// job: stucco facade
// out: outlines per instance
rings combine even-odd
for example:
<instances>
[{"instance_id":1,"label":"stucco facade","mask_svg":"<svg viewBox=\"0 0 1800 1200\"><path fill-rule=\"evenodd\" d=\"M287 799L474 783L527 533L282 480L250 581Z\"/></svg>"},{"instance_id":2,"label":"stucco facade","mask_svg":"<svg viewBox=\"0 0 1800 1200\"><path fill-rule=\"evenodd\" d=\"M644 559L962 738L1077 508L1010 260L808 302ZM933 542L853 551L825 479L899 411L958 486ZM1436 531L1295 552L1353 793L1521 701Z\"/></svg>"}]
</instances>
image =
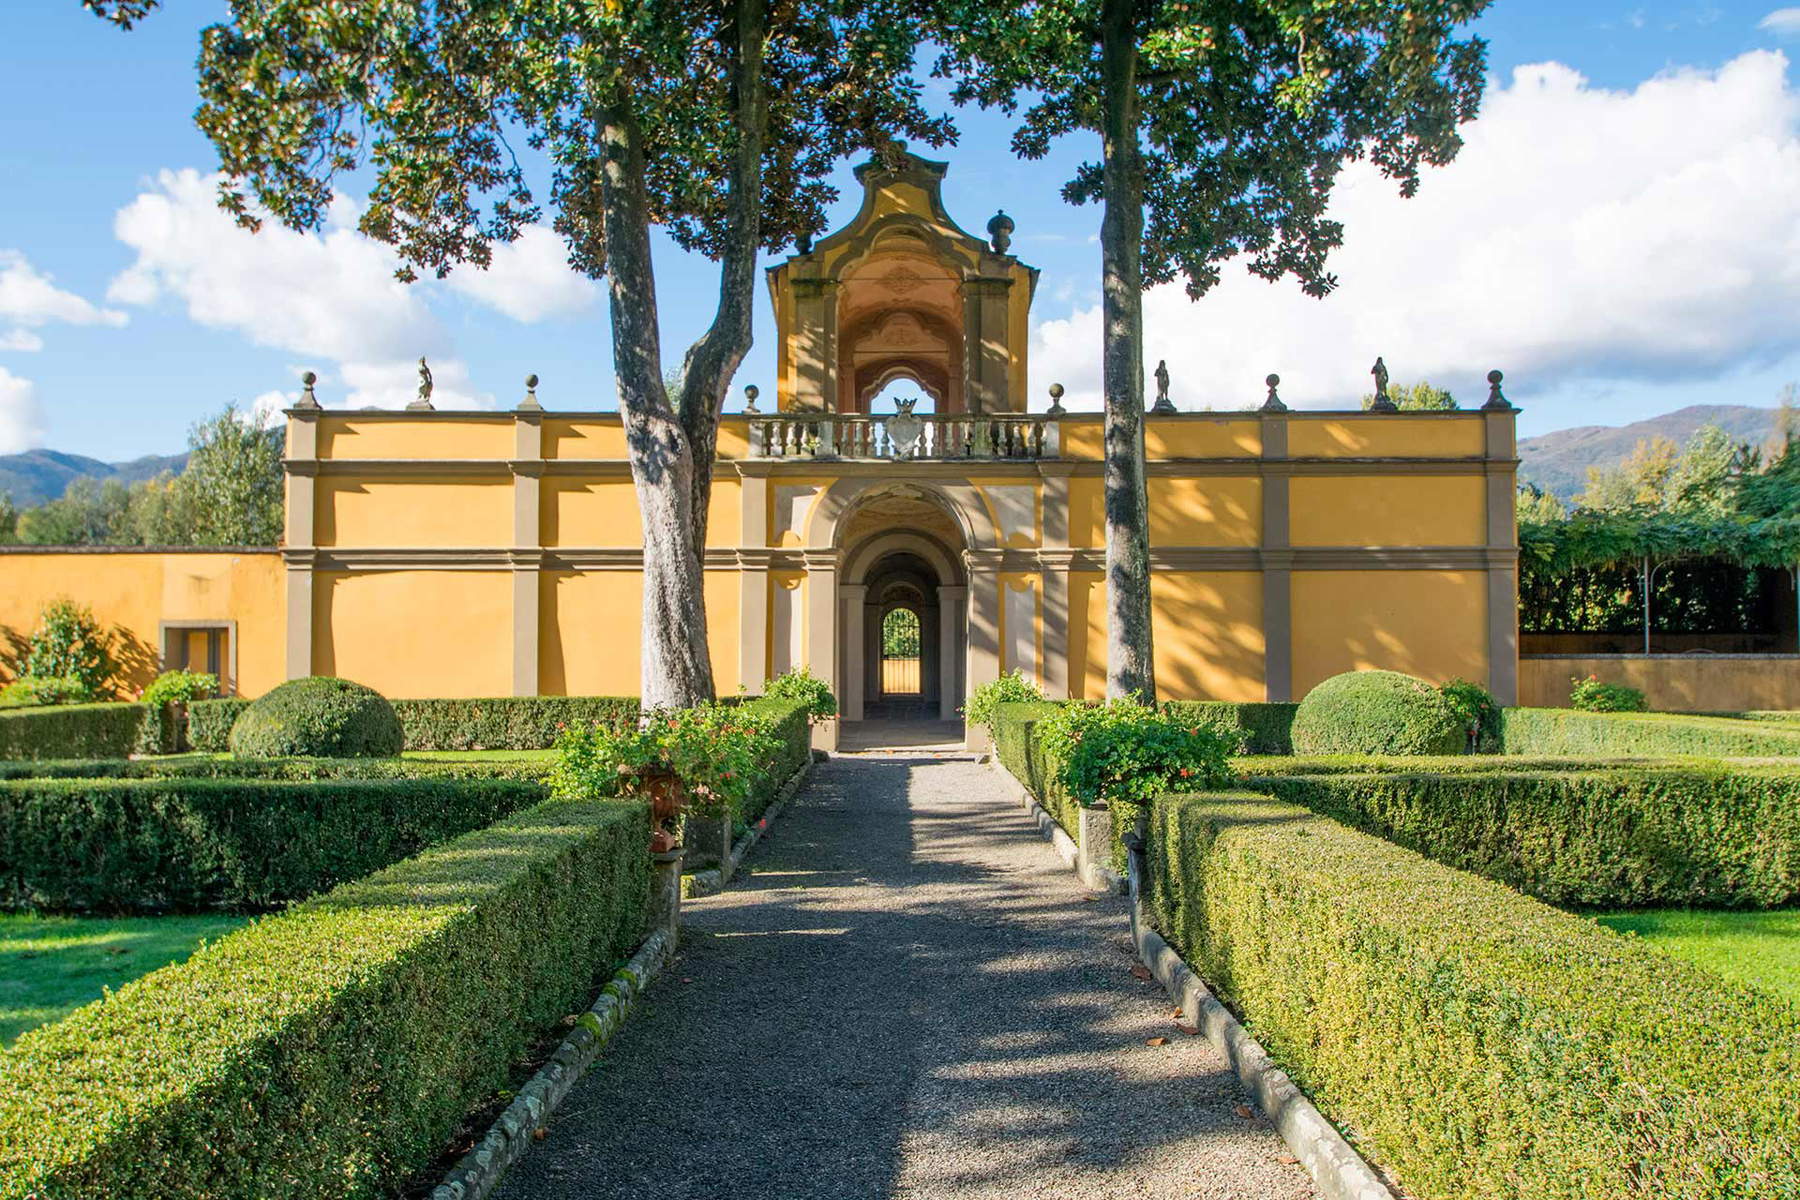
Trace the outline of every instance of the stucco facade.
<instances>
[{"instance_id":1,"label":"stucco facade","mask_svg":"<svg viewBox=\"0 0 1800 1200\"><path fill-rule=\"evenodd\" d=\"M895 169L864 168L865 203L855 222L769 271L780 336L775 411L727 415L719 441L705 560L709 641L718 689L727 694L802 664L833 683L850 720L884 712L882 620L897 607L918 614L919 643L910 708L953 717L971 688L1017 668L1057 697L1100 697L1106 673L1102 428L1099 414L1026 413L1029 308L1038 273L1007 253L1011 222L997 215L985 243L954 225L937 195L944 166L911 157ZM0 555L0 623L25 631L46 598L68 593L130 629L166 661L225 652L215 631L203 651L167 631L182 624L229 624L236 690L253 695L284 676L340 674L397 697L637 693L643 570L639 518L619 415L545 412L531 393L514 412L334 411L318 406L310 387L288 418L286 532L279 552ZM1146 420L1157 676L1164 698L1290 700L1336 672L1373 666L1484 682L1507 704L1517 695L1514 411L1498 398L1483 410L1430 413L1287 411L1272 393L1260 411L1156 414ZM902 378L934 399L932 413L870 413L870 400Z\"/></svg>"}]
</instances>

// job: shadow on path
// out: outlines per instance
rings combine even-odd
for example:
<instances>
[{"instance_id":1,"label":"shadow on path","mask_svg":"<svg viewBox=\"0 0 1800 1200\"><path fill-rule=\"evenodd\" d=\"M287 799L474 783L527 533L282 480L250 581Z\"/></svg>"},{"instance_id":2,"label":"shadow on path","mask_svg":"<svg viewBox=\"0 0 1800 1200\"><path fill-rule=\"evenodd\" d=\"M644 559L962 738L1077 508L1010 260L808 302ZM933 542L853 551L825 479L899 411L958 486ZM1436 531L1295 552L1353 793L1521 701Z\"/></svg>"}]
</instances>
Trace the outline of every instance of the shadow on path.
<instances>
[{"instance_id":1,"label":"shadow on path","mask_svg":"<svg viewBox=\"0 0 1800 1200\"><path fill-rule=\"evenodd\" d=\"M496 1194L504 1198L821 1198L1078 1196L1300 1198L1314 1192L1266 1121L1239 1116L1239 1087L1206 1041L1179 1034L1160 988L1132 977L1122 899L1091 899L1000 793L985 767L915 758L836 759L824 765L751 861L752 875L726 892L688 905L681 952L549 1126L548 1136L509 1174Z\"/></svg>"}]
</instances>

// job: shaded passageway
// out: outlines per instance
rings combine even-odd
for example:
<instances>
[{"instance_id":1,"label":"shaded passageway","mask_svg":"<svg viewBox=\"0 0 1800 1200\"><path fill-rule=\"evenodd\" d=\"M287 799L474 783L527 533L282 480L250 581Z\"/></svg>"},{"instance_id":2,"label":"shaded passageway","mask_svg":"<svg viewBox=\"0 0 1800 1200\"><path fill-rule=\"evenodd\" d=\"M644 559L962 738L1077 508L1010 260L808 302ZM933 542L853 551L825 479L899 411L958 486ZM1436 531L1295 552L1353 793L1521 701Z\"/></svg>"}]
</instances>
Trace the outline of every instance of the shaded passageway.
<instances>
[{"instance_id":1,"label":"shaded passageway","mask_svg":"<svg viewBox=\"0 0 1800 1200\"><path fill-rule=\"evenodd\" d=\"M1090 897L1002 794L988 768L969 762L892 756L836 759L822 766L750 863L753 874L725 893L688 904L682 952L497 1194L507 1200L620 1197L713 1198L1206 1197L1276 1200L1313 1196L1310 1182L1264 1119L1246 1116L1237 1082L1204 1039L1179 1034L1162 990L1132 976L1123 899Z\"/></svg>"}]
</instances>

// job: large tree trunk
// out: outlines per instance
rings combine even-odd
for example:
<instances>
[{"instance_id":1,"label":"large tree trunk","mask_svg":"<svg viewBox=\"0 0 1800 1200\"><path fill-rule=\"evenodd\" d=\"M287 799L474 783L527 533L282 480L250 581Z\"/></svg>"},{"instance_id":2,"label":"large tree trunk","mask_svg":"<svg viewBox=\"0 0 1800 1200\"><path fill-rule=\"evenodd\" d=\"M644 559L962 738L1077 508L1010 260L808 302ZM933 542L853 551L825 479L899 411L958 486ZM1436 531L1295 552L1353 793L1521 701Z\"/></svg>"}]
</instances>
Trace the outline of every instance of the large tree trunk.
<instances>
[{"instance_id":1,"label":"large tree trunk","mask_svg":"<svg viewBox=\"0 0 1800 1200\"><path fill-rule=\"evenodd\" d=\"M767 0L738 0L738 51L734 85L740 137L732 171L730 233L722 259L719 309L712 325L685 357L678 402L673 402L662 378L660 338L644 179L643 146L628 94L617 95L600 113L604 162L601 190L616 377L642 526L644 563L640 677L640 698L646 711L692 706L715 698L705 608L703 574L708 509L718 425L727 386L749 348L759 227L764 118L762 65Z\"/></svg>"},{"instance_id":2,"label":"large tree trunk","mask_svg":"<svg viewBox=\"0 0 1800 1200\"><path fill-rule=\"evenodd\" d=\"M1108 698L1137 697L1149 703L1155 700L1144 433L1141 254L1143 227L1134 0L1102 0L1103 210L1102 230L1103 284L1104 499L1108 620Z\"/></svg>"},{"instance_id":3,"label":"large tree trunk","mask_svg":"<svg viewBox=\"0 0 1800 1200\"><path fill-rule=\"evenodd\" d=\"M614 96L599 114L604 159L601 192L616 380L643 532L643 588L640 693L645 710L691 706L714 698L706 631L702 579L702 544L695 541L692 509L695 460L692 442L672 406L661 376L660 338L640 135L628 95Z\"/></svg>"}]
</instances>

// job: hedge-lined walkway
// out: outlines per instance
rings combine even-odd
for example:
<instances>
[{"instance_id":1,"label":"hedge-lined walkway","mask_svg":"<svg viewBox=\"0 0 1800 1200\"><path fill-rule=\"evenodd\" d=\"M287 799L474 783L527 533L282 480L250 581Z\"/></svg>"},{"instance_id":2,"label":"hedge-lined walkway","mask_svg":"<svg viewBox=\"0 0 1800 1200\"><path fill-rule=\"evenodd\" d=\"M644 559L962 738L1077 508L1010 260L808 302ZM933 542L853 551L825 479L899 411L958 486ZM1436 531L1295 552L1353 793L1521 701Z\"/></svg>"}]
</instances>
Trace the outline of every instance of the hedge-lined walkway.
<instances>
[{"instance_id":1,"label":"hedge-lined walkway","mask_svg":"<svg viewBox=\"0 0 1800 1200\"><path fill-rule=\"evenodd\" d=\"M826 763L751 861L754 875L722 894L689 904L683 951L497 1194L510 1200L617 1197L718 1198L1132 1197L1285 1198L1313 1196L1310 1182L1266 1121L1249 1115L1235 1080L1206 1042L1175 1030L1171 1005L1158 987L1132 977L1122 899L1092 900L1000 792L987 768L966 762L874 757Z\"/></svg>"}]
</instances>

